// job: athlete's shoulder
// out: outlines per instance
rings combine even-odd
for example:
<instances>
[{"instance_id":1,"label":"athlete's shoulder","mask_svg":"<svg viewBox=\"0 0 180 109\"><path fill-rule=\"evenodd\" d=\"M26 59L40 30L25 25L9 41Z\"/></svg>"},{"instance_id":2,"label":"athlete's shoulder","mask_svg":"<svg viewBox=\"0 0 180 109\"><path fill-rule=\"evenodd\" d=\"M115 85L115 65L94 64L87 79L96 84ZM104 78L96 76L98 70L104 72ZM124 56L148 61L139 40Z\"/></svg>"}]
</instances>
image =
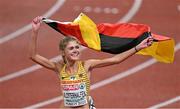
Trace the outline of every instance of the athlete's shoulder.
<instances>
[{"instance_id":1,"label":"athlete's shoulder","mask_svg":"<svg viewBox=\"0 0 180 109\"><path fill-rule=\"evenodd\" d=\"M92 70L91 67L91 66L95 59L90 59L83 61L84 68L88 71L88 72Z\"/></svg>"}]
</instances>

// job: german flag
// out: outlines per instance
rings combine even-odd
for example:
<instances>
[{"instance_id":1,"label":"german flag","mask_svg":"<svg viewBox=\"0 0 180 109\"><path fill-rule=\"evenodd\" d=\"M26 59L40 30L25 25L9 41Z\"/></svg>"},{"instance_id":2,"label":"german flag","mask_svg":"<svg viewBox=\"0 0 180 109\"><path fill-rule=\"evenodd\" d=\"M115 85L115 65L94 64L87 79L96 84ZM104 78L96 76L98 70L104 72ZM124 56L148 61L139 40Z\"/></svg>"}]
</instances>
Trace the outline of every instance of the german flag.
<instances>
[{"instance_id":1,"label":"german flag","mask_svg":"<svg viewBox=\"0 0 180 109\"><path fill-rule=\"evenodd\" d=\"M150 28L148 25L141 24L127 23L118 23L114 24L106 23L102 23L97 25L88 17L84 14L82 13L72 22L61 22L44 18L43 19L44 22L65 36L70 37L68 36L73 36L77 38L82 45L95 50L99 51L108 52L106 53L116 54L124 52L134 47L140 43L140 42L151 35L154 39L154 43L149 47L142 50L138 52L138 54L147 55L149 55L155 58L159 61L162 62L169 63L173 62L174 58L174 40L168 37L154 34L151 33Z\"/></svg>"}]
</instances>

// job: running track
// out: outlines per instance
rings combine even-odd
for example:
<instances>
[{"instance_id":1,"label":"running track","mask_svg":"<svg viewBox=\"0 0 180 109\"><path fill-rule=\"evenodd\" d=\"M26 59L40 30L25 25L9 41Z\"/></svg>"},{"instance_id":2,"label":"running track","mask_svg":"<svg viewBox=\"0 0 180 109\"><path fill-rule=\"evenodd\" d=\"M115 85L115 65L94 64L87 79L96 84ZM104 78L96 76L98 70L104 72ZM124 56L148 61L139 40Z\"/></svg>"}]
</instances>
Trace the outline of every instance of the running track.
<instances>
[{"instance_id":1,"label":"running track","mask_svg":"<svg viewBox=\"0 0 180 109\"><path fill-rule=\"evenodd\" d=\"M180 26L180 2L177 0L170 1L166 0L118 0L99 0L87 2L84 0L76 0L77 2L70 0L67 1L63 0L55 1L57 0L44 0L44 3L33 0L25 2L22 0L17 0L15 3L10 0L0 1L1 11L0 22L2 26L0 28L0 83L0 107L5 108L41 107L48 108L58 108L61 101L61 96L59 85L59 81L56 75L52 71L42 68L28 59L28 44L30 33L30 26L28 25L33 18L38 15L43 15L57 20L66 21L73 20L80 12L84 12L93 19L96 23L103 22L129 22L144 23L150 25L152 28L153 32L173 37L177 44L176 49L175 62L172 64L167 64L159 63L148 57L135 55L121 64L94 70L91 76L92 89L91 94L95 100L96 106L98 107L105 108L145 108L149 107L180 108L180 73L179 75L180 67L179 68L180 60L179 44ZM40 54L48 58L52 58L59 55L58 48L58 42L63 36L43 24L39 36L39 46L38 50ZM104 58L110 56L109 54L99 53L88 49L84 49L82 59L92 58ZM15 74L24 74L25 75L11 76Z\"/></svg>"}]
</instances>

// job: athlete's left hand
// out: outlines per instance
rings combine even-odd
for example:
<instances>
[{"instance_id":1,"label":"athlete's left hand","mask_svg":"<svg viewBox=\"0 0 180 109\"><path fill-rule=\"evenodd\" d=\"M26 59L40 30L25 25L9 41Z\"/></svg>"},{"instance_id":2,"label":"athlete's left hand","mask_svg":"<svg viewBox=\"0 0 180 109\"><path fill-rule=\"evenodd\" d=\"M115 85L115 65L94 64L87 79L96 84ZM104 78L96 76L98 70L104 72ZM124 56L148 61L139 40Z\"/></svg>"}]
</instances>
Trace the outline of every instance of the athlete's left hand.
<instances>
[{"instance_id":1,"label":"athlete's left hand","mask_svg":"<svg viewBox=\"0 0 180 109\"><path fill-rule=\"evenodd\" d=\"M153 41L153 37L151 36L149 36L149 37L143 40L140 44L136 46L136 48L138 51L142 49L146 48L152 45Z\"/></svg>"}]
</instances>

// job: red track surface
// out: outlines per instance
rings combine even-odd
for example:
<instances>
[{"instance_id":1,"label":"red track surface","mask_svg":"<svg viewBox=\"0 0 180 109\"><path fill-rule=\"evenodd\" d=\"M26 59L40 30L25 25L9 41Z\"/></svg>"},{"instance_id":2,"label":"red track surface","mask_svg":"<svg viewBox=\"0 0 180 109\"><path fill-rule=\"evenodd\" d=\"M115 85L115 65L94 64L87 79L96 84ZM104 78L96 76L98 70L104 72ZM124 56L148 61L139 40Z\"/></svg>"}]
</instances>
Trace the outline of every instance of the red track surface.
<instances>
[{"instance_id":1,"label":"red track surface","mask_svg":"<svg viewBox=\"0 0 180 109\"><path fill-rule=\"evenodd\" d=\"M132 107L141 108L149 107L163 102L180 95L180 66L180 52L176 51L175 60L173 64L169 64L157 63L132 75L99 88L92 91L91 94L95 100L96 107L114 107L119 108L124 107L128 108ZM0 108L20 108L32 105L61 95L59 85L59 81L55 73L49 70L43 68L26 75L6 81L0 83ZM180 3L178 0L144 0L140 9L134 17L128 22L143 23L150 25L155 33L166 35L174 38L177 44L180 40L180 31L180 11L177 10L177 7ZM3 37L25 25L35 17L44 13L55 3L55 0L43 0L43 3L35 0L30 0L26 2L22 0L17 0L14 2L10 0L0 1L0 25L1 23L0 32L0 37ZM88 0L89 2L82 0L69 0L50 18L63 21L72 21L83 10L75 11L73 8L79 6L81 10L86 6L105 8L107 7L120 9L118 14L110 14L89 12L85 13L96 22L110 22L115 23L127 13L134 1L132 0L95 0L97 1ZM28 46L30 31L29 31L14 39L0 45L0 76L2 77L31 66L35 64L28 57ZM129 69L149 59L149 57L135 55L121 64L94 70L91 76L91 85ZM59 41L63 36L43 24L38 40L39 41L38 50L40 54L48 58L50 58L59 55L58 46ZM87 49L83 51L82 59L93 58L103 58L108 56L110 54L100 53ZM166 106L164 106L170 108L180 108L180 101L177 102ZM48 107L59 108L60 101L43 107Z\"/></svg>"}]
</instances>

